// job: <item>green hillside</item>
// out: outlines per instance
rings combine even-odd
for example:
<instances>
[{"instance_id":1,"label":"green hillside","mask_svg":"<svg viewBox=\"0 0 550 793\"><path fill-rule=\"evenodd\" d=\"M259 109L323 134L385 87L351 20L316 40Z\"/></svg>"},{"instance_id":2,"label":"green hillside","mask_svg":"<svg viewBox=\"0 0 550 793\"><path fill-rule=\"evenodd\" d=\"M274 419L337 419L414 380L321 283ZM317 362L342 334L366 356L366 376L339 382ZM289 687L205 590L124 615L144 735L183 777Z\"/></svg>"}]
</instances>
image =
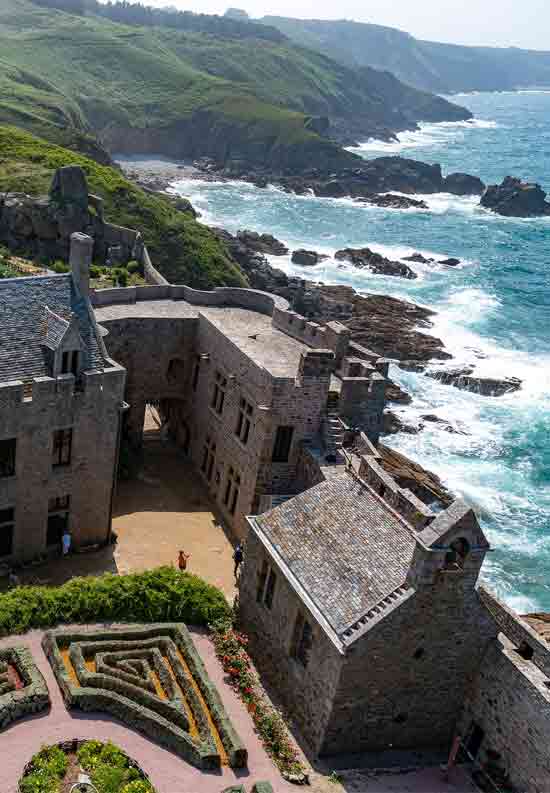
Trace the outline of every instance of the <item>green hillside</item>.
<instances>
[{"instance_id":1,"label":"green hillside","mask_svg":"<svg viewBox=\"0 0 550 793\"><path fill-rule=\"evenodd\" d=\"M178 211L169 200L146 193L127 180L117 169L99 164L91 159L45 141L14 127L0 126L0 192L14 191L37 195L47 193L54 171L59 167L71 164L79 165L86 171L90 191L104 198L106 219L141 231L155 267L171 282L187 284L196 288L210 288L220 285L246 285L246 279L221 244L206 227L198 223L188 214Z\"/></svg>"},{"instance_id":2,"label":"green hillside","mask_svg":"<svg viewBox=\"0 0 550 793\"><path fill-rule=\"evenodd\" d=\"M423 90L444 93L478 90L482 91L509 90L517 87L550 85L550 52L538 52L516 48L474 47L423 41L397 29L376 25L343 20L306 20L282 17L267 16L260 20L270 27L275 27L297 44L317 50L351 68L369 67L389 71L402 81Z\"/></svg>"},{"instance_id":3,"label":"green hillside","mask_svg":"<svg viewBox=\"0 0 550 793\"><path fill-rule=\"evenodd\" d=\"M381 134L409 127L418 119L440 120L466 117L468 112L439 98L398 85L398 91L388 91L387 77L376 72L359 74L316 53L293 46L289 42L240 36L227 36L155 26L124 25L102 17L69 13L25 0L0 0L0 122L16 124L68 146L93 145L88 136L96 133L110 151L155 152L179 157L212 156L221 162L236 161L267 165L283 170L309 167L336 168L355 165L353 156L317 133L307 120L311 116L328 116L339 136ZM59 139L57 130L71 130Z\"/></svg>"}]
</instances>

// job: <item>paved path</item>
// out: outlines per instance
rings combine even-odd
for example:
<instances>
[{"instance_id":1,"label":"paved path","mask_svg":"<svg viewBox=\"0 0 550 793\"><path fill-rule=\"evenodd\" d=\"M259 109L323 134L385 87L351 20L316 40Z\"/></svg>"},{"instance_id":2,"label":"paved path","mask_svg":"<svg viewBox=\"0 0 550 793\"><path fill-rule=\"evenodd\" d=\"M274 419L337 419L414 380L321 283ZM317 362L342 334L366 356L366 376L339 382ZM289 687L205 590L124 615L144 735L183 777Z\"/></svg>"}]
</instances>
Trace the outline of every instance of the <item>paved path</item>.
<instances>
[{"instance_id":1,"label":"paved path","mask_svg":"<svg viewBox=\"0 0 550 793\"><path fill-rule=\"evenodd\" d=\"M237 782L244 784L249 792L254 781L267 780L271 782L276 793L296 792L296 788L284 782L264 750L254 730L252 721L247 711L230 687L223 681L223 672L215 656L211 642L205 635L197 631L192 631L194 640L209 674L216 685L228 713L248 749L249 762L247 770L224 769L217 773L207 773L199 771L174 754L106 715L85 714L77 710L67 711L50 666L41 648L42 631L33 631L23 636L0 640L0 647L17 644L30 646L35 661L47 681L52 702L50 711L18 721L0 733L0 793L17 793L17 784L26 763L43 744L74 738L110 739L118 745L131 757L136 760L148 775L159 793L219 793L228 786Z\"/></svg>"}]
</instances>

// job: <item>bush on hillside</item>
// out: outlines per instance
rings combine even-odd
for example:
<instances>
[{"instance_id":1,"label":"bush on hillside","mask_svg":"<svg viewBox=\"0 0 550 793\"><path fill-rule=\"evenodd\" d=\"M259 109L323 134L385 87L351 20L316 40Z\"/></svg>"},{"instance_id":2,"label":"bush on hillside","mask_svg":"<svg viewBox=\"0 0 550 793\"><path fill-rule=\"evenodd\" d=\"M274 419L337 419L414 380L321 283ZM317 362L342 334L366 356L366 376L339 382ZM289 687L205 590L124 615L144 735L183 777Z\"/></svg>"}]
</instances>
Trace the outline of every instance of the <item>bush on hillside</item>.
<instances>
[{"instance_id":1,"label":"bush on hillside","mask_svg":"<svg viewBox=\"0 0 550 793\"><path fill-rule=\"evenodd\" d=\"M98 577L76 578L59 587L35 586L21 586L0 595L0 636L25 632L30 629L50 627L63 623L127 622L154 622L177 621L197 625L206 625L229 614L229 607L221 591L194 575L182 573L171 567L162 567L151 571L123 576L108 574Z\"/></svg>"}]
</instances>

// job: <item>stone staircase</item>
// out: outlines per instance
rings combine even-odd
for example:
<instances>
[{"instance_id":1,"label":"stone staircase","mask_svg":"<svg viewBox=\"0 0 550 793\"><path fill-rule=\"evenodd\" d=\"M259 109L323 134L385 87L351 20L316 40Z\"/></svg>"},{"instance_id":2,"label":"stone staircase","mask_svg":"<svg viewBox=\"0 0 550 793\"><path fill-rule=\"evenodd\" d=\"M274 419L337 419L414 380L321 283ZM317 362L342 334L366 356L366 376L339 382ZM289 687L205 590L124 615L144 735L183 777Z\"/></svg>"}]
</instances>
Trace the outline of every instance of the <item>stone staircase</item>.
<instances>
[{"instance_id":1,"label":"stone staircase","mask_svg":"<svg viewBox=\"0 0 550 793\"><path fill-rule=\"evenodd\" d=\"M364 633L370 627L370 623L387 611L396 607L415 590L412 587L400 586L393 591L375 605L358 620L347 628L342 635L342 639L345 644L349 644L358 637L358 632Z\"/></svg>"},{"instance_id":2,"label":"stone staircase","mask_svg":"<svg viewBox=\"0 0 550 793\"><path fill-rule=\"evenodd\" d=\"M323 444L326 457L333 456L338 458L343 445L345 431L341 420L336 412L329 411L326 416L323 423Z\"/></svg>"}]
</instances>

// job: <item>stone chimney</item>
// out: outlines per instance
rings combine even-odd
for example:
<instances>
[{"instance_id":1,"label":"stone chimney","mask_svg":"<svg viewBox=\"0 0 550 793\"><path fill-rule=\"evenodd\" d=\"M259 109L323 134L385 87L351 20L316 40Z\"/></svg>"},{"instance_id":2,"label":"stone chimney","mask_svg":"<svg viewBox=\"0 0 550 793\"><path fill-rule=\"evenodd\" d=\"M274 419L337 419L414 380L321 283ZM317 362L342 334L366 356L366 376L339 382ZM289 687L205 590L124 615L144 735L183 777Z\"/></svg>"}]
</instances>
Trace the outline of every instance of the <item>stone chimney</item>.
<instances>
[{"instance_id":1,"label":"stone chimney","mask_svg":"<svg viewBox=\"0 0 550 793\"><path fill-rule=\"evenodd\" d=\"M74 284L78 292L83 296L87 296L89 291L90 273L90 268L94 243L93 238L88 235L78 232L74 232L70 238L70 256L69 260Z\"/></svg>"}]
</instances>

